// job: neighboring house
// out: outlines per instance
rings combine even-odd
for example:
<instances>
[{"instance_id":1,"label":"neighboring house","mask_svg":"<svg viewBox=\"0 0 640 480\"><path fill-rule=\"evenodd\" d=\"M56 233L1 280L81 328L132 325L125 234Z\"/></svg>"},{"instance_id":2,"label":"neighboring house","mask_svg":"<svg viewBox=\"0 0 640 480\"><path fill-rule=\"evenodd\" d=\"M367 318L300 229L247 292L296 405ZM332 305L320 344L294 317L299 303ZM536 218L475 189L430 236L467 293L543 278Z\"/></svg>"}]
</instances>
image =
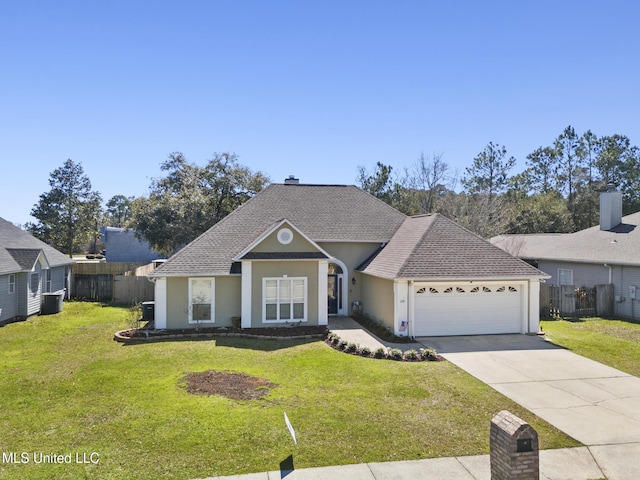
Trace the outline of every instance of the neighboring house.
<instances>
[{"instance_id":1,"label":"neighboring house","mask_svg":"<svg viewBox=\"0 0 640 480\"><path fill-rule=\"evenodd\" d=\"M24 319L41 311L41 297L43 293L60 291L68 288L71 268L74 262L69 257L5 220L0 217L0 325L15 320Z\"/></svg>"},{"instance_id":2,"label":"neighboring house","mask_svg":"<svg viewBox=\"0 0 640 480\"><path fill-rule=\"evenodd\" d=\"M159 329L179 329L200 326L231 326L231 317L240 316L242 329L296 324L327 325L329 315L347 315L356 310L383 322L396 334L414 336L537 332L539 327L539 283L547 276L525 262L510 255L441 215L408 217L380 200L354 186L336 185L304 185L290 177L282 184L272 184L201 235L148 276L155 281L155 326Z\"/></svg>"},{"instance_id":3,"label":"neighboring house","mask_svg":"<svg viewBox=\"0 0 640 480\"><path fill-rule=\"evenodd\" d=\"M114 227L101 227L102 240L106 243L105 252L105 257L107 262L132 262L149 263L163 257L155 251L146 240L140 240L136 238L134 230Z\"/></svg>"},{"instance_id":4,"label":"neighboring house","mask_svg":"<svg viewBox=\"0 0 640 480\"><path fill-rule=\"evenodd\" d=\"M601 193L600 202L600 224L578 232L567 234L500 235L491 239L492 243L510 253L528 261L550 276L549 283L553 285L570 285L590 287L606 284L614 284L614 315L627 318L637 318L640 314L640 230L640 211L622 218L622 193L613 191Z\"/></svg>"}]
</instances>

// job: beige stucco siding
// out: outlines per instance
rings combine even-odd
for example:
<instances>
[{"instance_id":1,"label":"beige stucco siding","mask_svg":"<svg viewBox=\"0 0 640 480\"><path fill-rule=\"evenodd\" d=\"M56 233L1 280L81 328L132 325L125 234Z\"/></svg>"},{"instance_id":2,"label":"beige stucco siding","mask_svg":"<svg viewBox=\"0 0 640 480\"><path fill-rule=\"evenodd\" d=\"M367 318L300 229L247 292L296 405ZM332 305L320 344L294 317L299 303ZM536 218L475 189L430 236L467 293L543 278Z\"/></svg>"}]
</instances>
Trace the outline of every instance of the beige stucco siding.
<instances>
[{"instance_id":1,"label":"beige stucco siding","mask_svg":"<svg viewBox=\"0 0 640 480\"><path fill-rule=\"evenodd\" d=\"M314 245L307 240L301 235L285 225L281 228L275 231L264 239L250 251L255 252L280 252L284 251L289 252L314 252L318 250ZM289 228L293 234L293 240L288 244L284 245L280 243L277 237L278 232L284 228Z\"/></svg>"},{"instance_id":2,"label":"beige stucco siding","mask_svg":"<svg viewBox=\"0 0 640 480\"><path fill-rule=\"evenodd\" d=\"M232 276L228 277L215 277L215 311L215 322L202 325L219 327L231 326L231 316L240 316L240 276ZM189 300L189 279L185 277L168 277L167 282L167 329L195 328L193 324L188 324Z\"/></svg>"},{"instance_id":3,"label":"beige stucco siding","mask_svg":"<svg viewBox=\"0 0 640 480\"><path fill-rule=\"evenodd\" d=\"M166 329L173 329L192 328L193 326L188 324L188 311L189 307L188 294L188 278L182 277L167 277L167 318Z\"/></svg>"},{"instance_id":4,"label":"beige stucco siding","mask_svg":"<svg viewBox=\"0 0 640 480\"><path fill-rule=\"evenodd\" d=\"M240 317L241 307L241 276L230 276L228 277L215 277L215 326L221 327L224 326L231 326L231 317L236 316Z\"/></svg>"},{"instance_id":5,"label":"beige stucco siding","mask_svg":"<svg viewBox=\"0 0 640 480\"><path fill-rule=\"evenodd\" d=\"M344 280L348 286L348 298L342 300L347 308L347 313L351 314L351 304L355 301L362 301L362 289L363 275L355 271L355 268L362 264L368 258L380 247L380 243L348 242L320 242L319 246L346 265L348 271L345 276ZM355 278L355 284L351 281Z\"/></svg>"},{"instance_id":6,"label":"beige stucco siding","mask_svg":"<svg viewBox=\"0 0 640 480\"><path fill-rule=\"evenodd\" d=\"M394 317L394 288L393 281L367 275L363 275L362 290L363 313L368 315L374 319L382 322L393 331L394 329L393 321Z\"/></svg>"},{"instance_id":7,"label":"beige stucco siding","mask_svg":"<svg viewBox=\"0 0 640 480\"><path fill-rule=\"evenodd\" d=\"M254 261L252 264L252 282L251 289L252 293L251 324L252 328L258 328L272 326L277 326L277 324L269 323L265 324L262 321L263 278L280 278L284 276L293 277L305 277L307 280L307 321L306 325L317 325L318 321L318 300L317 296L318 288L318 261L279 261L275 262L259 261Z\"/></svg>"}]
</instances>

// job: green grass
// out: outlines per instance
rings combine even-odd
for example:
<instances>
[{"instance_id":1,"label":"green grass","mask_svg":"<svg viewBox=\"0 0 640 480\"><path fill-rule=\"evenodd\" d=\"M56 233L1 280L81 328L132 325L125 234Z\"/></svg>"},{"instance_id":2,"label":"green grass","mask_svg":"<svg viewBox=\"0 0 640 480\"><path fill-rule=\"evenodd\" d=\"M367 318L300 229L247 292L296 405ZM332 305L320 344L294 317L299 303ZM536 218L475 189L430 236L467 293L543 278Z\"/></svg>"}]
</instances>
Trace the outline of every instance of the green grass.
<instances>
[{"instance_id":1,"label":"green grass","mask_svg":"<svg viewBox=\"0 0 640 480\"><path fill-rule=\"evenodd\" d=\"M125 345L112 341L114 331L127 327L127 309L84 303L65 303L61 314L34 318L0 328L0 452L57 454L99 454L99 464L0 464L0 478L48 479L53 478L149 478L196 478L280 469L279 464L293 453L295 468L366 462L489 453L489 421L500 410L507 409L530 422L539 433L541 449L574 446L578 443L446 361L411 363L361 358L336 351L319 341L287 341L228 338ZM189 395L180 385L183 374L211 369L235 371L260 376L277 385L263 400L235 401L220 397ZM294 446L283 421L285 411L296 430L299 445Z\"/></svg>"},{"instance_id":2,"label":"green grass","mask_svg":"<svg viewBox=\"0 0 640 480\"><path fill-rule=\"evenodd\" d=\"M617 320L610 320L599 318L587 318L578 320L550 320L542 321L541 325L547 336L551 341L576 353L625 372L640 377L640 324Z\"/></svg>"}]
</instances>

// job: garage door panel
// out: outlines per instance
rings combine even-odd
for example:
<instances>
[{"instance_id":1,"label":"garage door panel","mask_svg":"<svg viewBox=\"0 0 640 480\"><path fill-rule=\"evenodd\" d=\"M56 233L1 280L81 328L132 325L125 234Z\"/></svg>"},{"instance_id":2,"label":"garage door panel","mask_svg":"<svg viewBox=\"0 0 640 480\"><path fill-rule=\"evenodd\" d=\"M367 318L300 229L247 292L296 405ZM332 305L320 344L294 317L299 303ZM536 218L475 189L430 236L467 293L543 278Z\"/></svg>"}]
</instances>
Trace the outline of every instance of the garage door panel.
<instances>
[{"instance_id":1,"label":"garage door panel","mask_svg":"<svg viewBox=\"0 0 640 480\"><path fill-rule=\"evenodd\" d=\"M424 287L418 288L414 296L415 322L415 335L423 336L481 334L504 333L521 333L522 307L521 286L517 285L492 286L474 286L472 292L468 285L439 287Z\"/></svg>"}]
</instances>

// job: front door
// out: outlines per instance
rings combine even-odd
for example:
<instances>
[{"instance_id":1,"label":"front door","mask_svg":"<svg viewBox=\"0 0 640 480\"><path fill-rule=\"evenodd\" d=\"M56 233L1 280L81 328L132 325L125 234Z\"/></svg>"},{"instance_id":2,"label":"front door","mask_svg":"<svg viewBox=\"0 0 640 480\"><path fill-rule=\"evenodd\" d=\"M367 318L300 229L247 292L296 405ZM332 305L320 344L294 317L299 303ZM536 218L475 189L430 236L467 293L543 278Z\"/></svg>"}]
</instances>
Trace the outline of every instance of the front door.
<instances>
[{"instance_id":1,"label":"front door","mask_svg":"<svg viewBox=\"0 0 640 480\"><path fill-rule=\"evenodd\" d=\"M338 284L338 274L328 274L328 286L327 290L328 296L328 314L338 314L338 297L339 293Z\"/></svg>"}]
</instances>

